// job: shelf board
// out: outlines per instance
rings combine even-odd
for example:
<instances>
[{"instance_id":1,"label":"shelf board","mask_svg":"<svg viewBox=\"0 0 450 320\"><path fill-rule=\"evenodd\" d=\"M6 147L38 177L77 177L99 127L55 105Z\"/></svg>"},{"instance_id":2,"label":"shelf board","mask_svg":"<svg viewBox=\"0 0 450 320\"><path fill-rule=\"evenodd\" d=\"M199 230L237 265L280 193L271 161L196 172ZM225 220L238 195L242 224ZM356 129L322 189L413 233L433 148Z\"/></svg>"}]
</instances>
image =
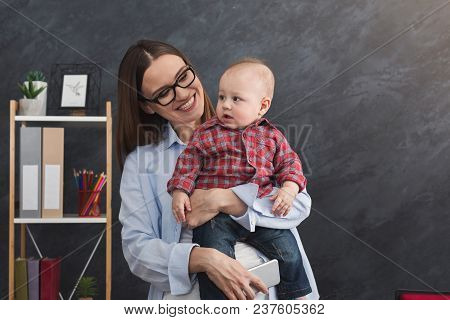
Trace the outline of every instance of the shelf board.
<instances>
[{"instance_id":1,"label":"shelf board","mask_svg":"<svg viewBox=\"0 0 450 320\"><path fill-rule=\"evenodd\" d=\"M107 116L19 116L15 115L15 123L25 123L30 126L54 126L75 127L79 126L86 127L94 127L105 126L107 122Z\"/></svg>"},{"instance_id":2,"label":"shelf board","mask_svg":"<svg viewBox=\"0 0 450 320\"><path fill-rule=\"evenodd\" d=\"M15 121L25 121L48 122L106 122L108 117L104 116L15 116Z\"/></svg>"},{"instance_id":3,"label":"shelf board","mask_svg":"<svg viewBox=\"0 0 450 320\"><path fill-rule=\"evenodd\" d=\"M70 223L74 224L79 223L106 223L106 214L101 214L100 217L89 217L83 218L78 216L78 214L64 214L62 218L14 218L14 223L17 224L66 224Z\"/></svg>"}]
</instances>

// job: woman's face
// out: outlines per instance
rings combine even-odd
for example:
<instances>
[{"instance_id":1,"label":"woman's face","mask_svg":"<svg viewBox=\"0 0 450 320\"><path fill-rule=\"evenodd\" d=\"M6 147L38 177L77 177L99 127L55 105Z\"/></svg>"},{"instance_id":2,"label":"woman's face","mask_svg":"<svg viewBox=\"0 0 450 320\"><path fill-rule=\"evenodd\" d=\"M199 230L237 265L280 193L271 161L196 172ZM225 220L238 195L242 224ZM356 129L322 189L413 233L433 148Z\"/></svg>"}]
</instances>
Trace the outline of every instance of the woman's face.
<instances>
[{"instance_id":1,"label":"woman's face","mask_svg":"<svg viewBox=\"0 0 450 320\"><path fill-rule=\"evenodd\" d=\"M143 102L143 108L147 113L151 113L155 112L170 122L174 125L190 124L199 121L204 112L204 95L203 88L199 79L195 76L195 80L187 88L175 87L176 96L172 102L165 106L155 103ZM180 73L186 70L186 63L179 56L167 54L161 56L153 61L150 67L145 71L141 88L142 94L149 99L153 99L166 88L173 85L177 79Z\"/></svg>"}]
</instances>

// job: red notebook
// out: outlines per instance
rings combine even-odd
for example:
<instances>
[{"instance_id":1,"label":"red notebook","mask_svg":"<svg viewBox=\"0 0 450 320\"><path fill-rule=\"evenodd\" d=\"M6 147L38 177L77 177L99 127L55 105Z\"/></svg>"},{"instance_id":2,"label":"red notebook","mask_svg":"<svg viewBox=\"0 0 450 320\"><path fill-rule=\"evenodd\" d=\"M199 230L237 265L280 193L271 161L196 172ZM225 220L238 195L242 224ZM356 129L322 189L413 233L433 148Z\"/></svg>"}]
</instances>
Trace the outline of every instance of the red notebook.
<instances>
[{"instance_id":1,"label":"red notebook","mask_svg":"<svg viewBox=\"0 0 450 320\"><path fill-rule=\"evenodd\" d=\"M40 300L59 300L60 278L61 271L60 266L61 258L44 258L40 260Z\"/></svg>"}]
</instances>

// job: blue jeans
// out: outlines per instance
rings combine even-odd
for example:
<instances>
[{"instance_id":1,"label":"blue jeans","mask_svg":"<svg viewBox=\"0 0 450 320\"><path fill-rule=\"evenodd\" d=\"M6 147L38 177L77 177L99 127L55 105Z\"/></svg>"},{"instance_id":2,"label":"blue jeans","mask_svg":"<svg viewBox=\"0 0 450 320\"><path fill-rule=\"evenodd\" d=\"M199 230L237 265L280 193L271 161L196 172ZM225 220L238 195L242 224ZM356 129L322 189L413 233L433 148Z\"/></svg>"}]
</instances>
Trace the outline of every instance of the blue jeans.
<instances>
[{"instance_id":1,"label":"blue jeans","mask_svg":"<svg viewBox=\"0 0 450 320\"><path fill-rule=\"evenodd\" d=\"M260 251L270 259L277 259L279 263L280 275L280 283L276 286L278 299L293 299L304 296L312 291L305 270L304 271L302 260L295 237L290 230L271 229L260 227L256 227L255 232L250 232L236 222L227 214L220 213L215 217L203 225L194 229L193 234L193 242L198 244L202 247L213 248L235 259L234 246L237 240L247 243ZM226 296L222 293L208 277L205 273L199 273L198 278L200 290L200 296L202 300L226 300Z\"/></svg>"}]
</instances>

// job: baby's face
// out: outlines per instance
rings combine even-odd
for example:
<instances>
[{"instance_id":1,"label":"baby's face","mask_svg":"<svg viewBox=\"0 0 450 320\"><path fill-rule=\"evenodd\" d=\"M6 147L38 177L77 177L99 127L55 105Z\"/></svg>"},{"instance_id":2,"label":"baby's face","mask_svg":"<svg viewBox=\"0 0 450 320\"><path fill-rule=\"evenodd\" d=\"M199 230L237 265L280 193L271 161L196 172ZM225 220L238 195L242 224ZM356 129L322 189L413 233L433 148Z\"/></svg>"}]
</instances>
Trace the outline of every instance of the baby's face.
<instances>
[{"instance_id":1,"label":"baby's face","mask_svg":"<svg viewBox=\"0 0 450 320\"><path fill-rule=\"evenodd\" d=\"M259 113L261 109L261 104L264 94L262 81L258 79L256 72L253 72L251 67L241 68L237 67L227 70L222 76L219 83L219 91L216 112L219 119L226 127L234 129L246 127L255 121L260 118Z\"/></svg>"}]
</instances>

